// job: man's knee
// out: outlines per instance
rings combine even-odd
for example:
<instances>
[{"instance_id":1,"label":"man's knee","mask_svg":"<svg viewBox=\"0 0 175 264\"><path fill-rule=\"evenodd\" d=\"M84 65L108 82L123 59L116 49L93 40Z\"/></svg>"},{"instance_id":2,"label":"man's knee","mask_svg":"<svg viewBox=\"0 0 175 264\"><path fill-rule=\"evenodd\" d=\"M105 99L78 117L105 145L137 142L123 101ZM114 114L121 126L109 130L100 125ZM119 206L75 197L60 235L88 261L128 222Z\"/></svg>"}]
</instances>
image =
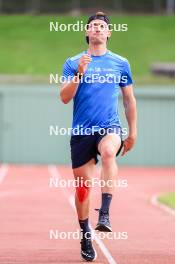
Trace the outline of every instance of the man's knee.
<instances>
[{"instance_id":1,"label":"man's knee","mask_svg":"<svg viewBox=\"0 0 175 264\"><path fill-rule=\"evenodd\" d=\"M101 158L103 163L110 161L110 160L115 158L116 154L116 150L115 147L111 146L106 146L102 148L101 149Z\"/></svg>"}]
</instances>

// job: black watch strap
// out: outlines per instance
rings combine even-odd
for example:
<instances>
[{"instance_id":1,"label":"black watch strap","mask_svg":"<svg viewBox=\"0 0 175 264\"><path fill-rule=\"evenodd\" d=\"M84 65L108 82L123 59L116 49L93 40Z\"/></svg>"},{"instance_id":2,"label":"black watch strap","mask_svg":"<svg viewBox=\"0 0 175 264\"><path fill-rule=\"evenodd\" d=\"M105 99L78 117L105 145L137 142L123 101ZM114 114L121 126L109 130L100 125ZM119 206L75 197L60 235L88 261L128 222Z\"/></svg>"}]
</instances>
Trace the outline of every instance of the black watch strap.
<instances>
[{"instance_id":1,"label":"black watch strap","mask_svg":"<svg viewBox=\"0 0 175 264\"><path fill-rule=\"evenodd\" d=\"M78 80L81 80L83 76L83 74L81 74L77 71L75 75L76 76L80 79Z\"/></svg>"}]
</instances>

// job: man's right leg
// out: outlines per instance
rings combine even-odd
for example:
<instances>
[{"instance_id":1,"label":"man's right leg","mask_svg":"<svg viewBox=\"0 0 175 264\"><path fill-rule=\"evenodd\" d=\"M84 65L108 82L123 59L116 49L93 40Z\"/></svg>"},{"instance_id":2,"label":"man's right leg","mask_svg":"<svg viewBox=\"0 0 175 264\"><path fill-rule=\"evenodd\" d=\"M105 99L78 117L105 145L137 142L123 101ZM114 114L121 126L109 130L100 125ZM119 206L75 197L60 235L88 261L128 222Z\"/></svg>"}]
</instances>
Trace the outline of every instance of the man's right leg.
<instances>
[{"instance_id":1,"label":"man's right leg","mask_svg":"<svg viewBox=\"0 0 175 264\"><path fill-rule=\"evenodd\" d=\"M85 186L79 186L76 188L75 199L75 203L77 211L78 218L80 226L82 232L83 238L81 241L81 254L84 260L91 261L96 258L96 253L92 245L89 224L89 214L90 194L90 186L89 188L86 186L86 180L91 180L93 175L95 171L95 161L96 160L92 159L84 165L80 167L73 169L74 177L77 181L78 179L81 184L85 182Z\"/></svg>"},{"instance_id":2,"label":"man's right leg","mask_svg":"<svg viewBox=\"0 0 175 264\"><path fill-rule=\"evenodd\" d=\"M83 220L88 218L89 216L89 212L90 194L90 186L88 189L85 184L85 186L84 187L79 186L76 190L75 197L75 201L78 217L79 220ZM84 165L77 168L73 169L74 177L77 181L79 179L80 184L83 180L83 183L87 183L84 181L89 180L91 180L93 175L94 175L95 169L95 161L96 160L92 159ZM83 195L83 188L85 189L84 192L87 192L87 194L84 193L84 198Z\"/></svg>"}]
</instances>

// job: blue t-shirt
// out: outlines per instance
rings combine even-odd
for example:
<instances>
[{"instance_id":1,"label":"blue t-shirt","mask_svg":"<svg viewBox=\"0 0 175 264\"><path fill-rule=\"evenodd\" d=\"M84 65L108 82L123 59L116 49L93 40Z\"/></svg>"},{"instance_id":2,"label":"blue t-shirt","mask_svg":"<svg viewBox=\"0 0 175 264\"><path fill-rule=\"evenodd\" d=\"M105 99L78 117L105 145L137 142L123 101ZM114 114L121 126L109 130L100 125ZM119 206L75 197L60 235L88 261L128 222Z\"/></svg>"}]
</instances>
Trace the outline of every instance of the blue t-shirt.
<instances>
[{"instance_id":1,"label":"blue t-shirt","mask_svg":"<svg viewBox=\"0 0 175 264\"><path fill-rule=\"evenodd\" d=\"M86 131L97 131L102 128L106 128L116 126L121 127L121 125L118 113L118 98L120 87L123 88L128 85L132 84L132 79L130 67L129 62L124 58L108 50L104 55L98 56L91 55L92 60L89 64L81 82L78 87L75 97L73 99L74 103L73 107L73 111L72 134L77 136L77 129L79 129L79 134L86 134L85 130ZM63 78L67 80L72 79L78 70L78 61L82 55L87 53L87 50L75 56L67 59L63 67Z\"/></svg>"}]
</instances>

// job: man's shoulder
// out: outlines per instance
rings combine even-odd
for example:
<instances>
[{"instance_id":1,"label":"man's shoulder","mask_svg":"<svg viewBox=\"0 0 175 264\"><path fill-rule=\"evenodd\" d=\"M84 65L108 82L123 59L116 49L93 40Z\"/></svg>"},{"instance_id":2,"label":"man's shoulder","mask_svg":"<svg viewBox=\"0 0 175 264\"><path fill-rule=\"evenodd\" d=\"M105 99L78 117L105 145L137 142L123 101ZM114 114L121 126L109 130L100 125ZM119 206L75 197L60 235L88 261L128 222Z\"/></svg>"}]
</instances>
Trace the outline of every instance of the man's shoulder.
<instances>
[{"instance_id":1,"label":"man's shoulder","mask_svg":"<svg viewBox=\"0 0 175 264\"><path fill-rule=\"evenodd\" d=\"M85 55L85 51L82 52L71 57L68 57L65 62L64 65L64 67L69 67L75 70L76 70L78 66L78 62L80 58L84 53Z\"/></svg>"},{"instance_id":2,"label":"man's shoulder","mask_svg":"<svg viewBox=\"0 0 175 264\"><path fill-rule=\"evenodd\" d=\"M127 58L121 56L111 51L109 51L108 54L112 59L122 63L128 62Z\"/></svg>"},{"instance_id":3,"label":"man's shoulder","mask_svg":"<svg viewBox=\"0 0 175 264\"><path fill-rule=\"evenodd\" d=\"M85 51L82 51L82 52L73 56L69 58L70 61L75 62L79 60L84 53L85 55Z\"/></svg>"}]
</instances>

